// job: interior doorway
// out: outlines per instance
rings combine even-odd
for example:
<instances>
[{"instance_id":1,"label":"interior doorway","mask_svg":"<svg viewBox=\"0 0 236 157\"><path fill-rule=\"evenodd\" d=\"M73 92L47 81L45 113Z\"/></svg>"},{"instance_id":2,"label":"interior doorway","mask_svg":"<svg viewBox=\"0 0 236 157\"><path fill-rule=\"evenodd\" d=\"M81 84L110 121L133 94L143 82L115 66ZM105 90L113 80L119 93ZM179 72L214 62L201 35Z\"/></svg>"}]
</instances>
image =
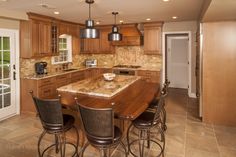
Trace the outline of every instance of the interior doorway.
<instances>
[{"instance_id":1,"label":"interior doorway","mask_svg":"<svg viewBox=\"0 0 236 157\"><path fill-rule=\"evenodd\" d=\"M19 114L19 76L19 69L17 69L19 62L19 35L18 31L14 30L2 29L0 29L0 120L2 120L17 114L18 112Z\"/></svg>"},{"instance_id":2,"label":"interior doorway","mask_svg":"<svg viewBox=\"0 0 236 157\"><path fill-rule=\"evenodd\" d=\"M170 87L175 88L177 88L188 89L188 93L190 96L191 90L191 61L191 32L166 32L163 34L164 40L164 52L165 52L163 57L164 63L164 67L163 67L165 74L165 78L163 78L163 79L167 78L170 82Z\"/></svg>"}]
</instances>

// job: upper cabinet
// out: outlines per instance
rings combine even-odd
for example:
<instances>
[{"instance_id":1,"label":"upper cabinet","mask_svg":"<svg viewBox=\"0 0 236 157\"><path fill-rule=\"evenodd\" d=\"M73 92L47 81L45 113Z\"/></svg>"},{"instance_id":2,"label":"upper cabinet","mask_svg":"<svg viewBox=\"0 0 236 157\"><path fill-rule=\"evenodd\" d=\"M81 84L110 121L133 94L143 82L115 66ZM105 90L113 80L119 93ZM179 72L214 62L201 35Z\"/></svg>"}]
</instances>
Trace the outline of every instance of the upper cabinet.
<instances>
[{"instance_id":1,"label":"upper cabinet","mask_svg":"<svg viewBox=\"0 0 236 157\"><path fill-rule=\"evenodd\" d=\"M142 26L144 26L144 52L145 54L156 55L160 55L161 53L161 39L162 27L162 23L146 23Z\"/></svg>"},{"instance_id":2,"label":"upper cabinet","mask_svg":"<svg viewBox=\"0 0 236 157\"><path fill-rule=\"evenodd\" d=\"M47 56L52 55L51 34L51 21L48 19L39 18L39 19L33 18L35 17L30 15L32 14L29 14L29 20L27 21L21 21L20 24L20 28L21 56L23 58L30 58L34 57Z\"/></svg>"},{"instance_id":3,"label":"upper cabinet","mask_svg":"<svg viewBox=\"0 0 236 157\"><path fill-rule=\"evenodd\" d=\"M119 29L120 33L124 36L123 37L122 41L116 41L112 42L112 45L117 46L138 46L143 44L142 35L138 28L137 29L137 24L129 24L125 25L120 25L120 31Z\"/></svg>"},{"instance_id":4,"label":"upper cabinet","mask_svg":"<svg viewBox=\"0 0 236 157\"><path fill-rule=\"evenodd\" d=\"M111 31L111 27L103 26L102 26L98 28L100 31L100 38L98 39L81 39L81 53L90 53L97 54L102 53L100 54L109 53L113 53L114 51L114 47L112 46L110 41L108 41L108 35Z\"/></svg>"},{"instance_id":5,"label":"upper cabinet","mask_svg":"<svg viewBox=\"0 0 236 157\"><path fill-rule=\"evenodd\" d=\"M76 24L62 21L60 21L59 28L59 35L64 35L62 34L71 35L72 39L72 53L75 54L79 54L80 50L80 40L79 36L80 32L80 26Z\"/></svg>"},{"instance_id":6,"label":"upper cabinet","mask_svg":"<svg viewBox=\"0 0 236 157\"><path fill-rule=\"evenodd\" d=\"M21 58L32 58L50 56L54 55L58 55L59 50L58 47L59 36L63 34L71 35L72 37L72 53L75 54L79 54L80 50L80 40L79 36L80 26L74 23L67 22L58 20L54 18L40 15L32 13L28 13L29 19L28 21L20 21L20 50L21 50L20 54Z\"/></svg>"}]
</instances>

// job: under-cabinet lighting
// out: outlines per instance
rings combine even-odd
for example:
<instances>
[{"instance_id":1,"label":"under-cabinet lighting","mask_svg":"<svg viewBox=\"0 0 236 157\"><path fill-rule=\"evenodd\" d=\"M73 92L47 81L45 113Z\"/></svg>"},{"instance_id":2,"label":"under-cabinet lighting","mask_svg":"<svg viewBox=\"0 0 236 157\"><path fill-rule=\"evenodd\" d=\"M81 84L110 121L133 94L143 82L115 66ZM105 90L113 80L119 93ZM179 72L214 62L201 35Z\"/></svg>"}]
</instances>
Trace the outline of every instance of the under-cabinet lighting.
<instances>
[{"instance_id":1,"label":"under-cabinet lighting","mask_svg":"<svg viewBox=\"0 0 236 157\"><path fill-rule=\"evenodd\" d=\"M150 18L145 19L148 21L149 21L152 19Z\"/></svg>"},{"instance_id":2,"label":"under-cabinet lighting","mask_svg":"<svg viewBox=\"0 0 236 157\"><path fill-rule=\"evenodd\" d=\"M170 0L163 0L164 2L168 2Z\"/></svg>"},{"instance_id":3,"label":"under-cabinet lighting","mask_svg":"<svg viewBox=\"0 0 236 157\"><path fill-rule=\"evenodd\" d=\"M125 21L121 20L118 22L122 23Z\"/></svg>"}]
</instances>

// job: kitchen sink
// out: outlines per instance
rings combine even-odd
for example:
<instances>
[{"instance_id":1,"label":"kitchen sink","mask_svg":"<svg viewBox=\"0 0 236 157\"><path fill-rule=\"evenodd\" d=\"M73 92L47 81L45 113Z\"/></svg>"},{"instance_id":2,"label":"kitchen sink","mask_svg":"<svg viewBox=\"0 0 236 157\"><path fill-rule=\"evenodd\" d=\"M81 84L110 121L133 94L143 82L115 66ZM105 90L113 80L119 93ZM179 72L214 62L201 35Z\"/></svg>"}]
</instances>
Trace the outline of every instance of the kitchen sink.
<instances>
[{"instance_id":1,"label":"kitchen sink","mask_svg":"<svg viewBox=\"0 0 236 157\"><path fill-rule=\"evenodd\" d=\"M66 72L70 71L79 70L77 69L72 68L70 69L69 69L62 70Z\"/></svg>"}]
</instances>

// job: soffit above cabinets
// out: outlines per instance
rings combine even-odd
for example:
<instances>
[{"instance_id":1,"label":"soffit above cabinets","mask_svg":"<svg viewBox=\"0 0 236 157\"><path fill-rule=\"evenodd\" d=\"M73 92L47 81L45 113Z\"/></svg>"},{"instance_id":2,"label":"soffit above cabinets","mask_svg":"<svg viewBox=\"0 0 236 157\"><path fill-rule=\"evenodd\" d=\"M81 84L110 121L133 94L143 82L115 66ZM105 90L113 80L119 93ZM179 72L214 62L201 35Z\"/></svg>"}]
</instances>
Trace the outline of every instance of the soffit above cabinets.
<instances>
[{"instance_id":1,"label":"soffit above cabinets","mask_svg":"<svg viewBox=\"0 0 236 157\"><path fill-rule=\"evenodd\" d=\"M113 16L111 14L112 11L118 11L120 16L117 16L117 21L123 20L125 24L126 23L132 23L145 22L148 17L153 21L178 21L197 20L201 11L202 4L205 0L169 0L169 2L165 2L162 0L128 0L124 1L118 0L95 0L95 2L92 6L92 18L96 21L100 21L100 24L113 24L114 22ZM32 12L53 17L73 22L82 23L88 18L88 6L84 0L9 0L6 2L0 2L0 9L5 9L7 10L21 13ZM59 15L55 15L53 11L58 11L61 13ZM171 16L177 16L178 18L174 20Z\"/></svg>"},{"instance_id":2,"label":"soffit above cabinets","mask_svg":"<svg viewBox=\"0 0 236 157\"><path fill-rule=\"evenodd\" d=\"M211 21L215 21L232 20L236 20L236 0L212 0L206 12L203 17L202 21L204 22Z\"/></svg>"}]
</instances>

